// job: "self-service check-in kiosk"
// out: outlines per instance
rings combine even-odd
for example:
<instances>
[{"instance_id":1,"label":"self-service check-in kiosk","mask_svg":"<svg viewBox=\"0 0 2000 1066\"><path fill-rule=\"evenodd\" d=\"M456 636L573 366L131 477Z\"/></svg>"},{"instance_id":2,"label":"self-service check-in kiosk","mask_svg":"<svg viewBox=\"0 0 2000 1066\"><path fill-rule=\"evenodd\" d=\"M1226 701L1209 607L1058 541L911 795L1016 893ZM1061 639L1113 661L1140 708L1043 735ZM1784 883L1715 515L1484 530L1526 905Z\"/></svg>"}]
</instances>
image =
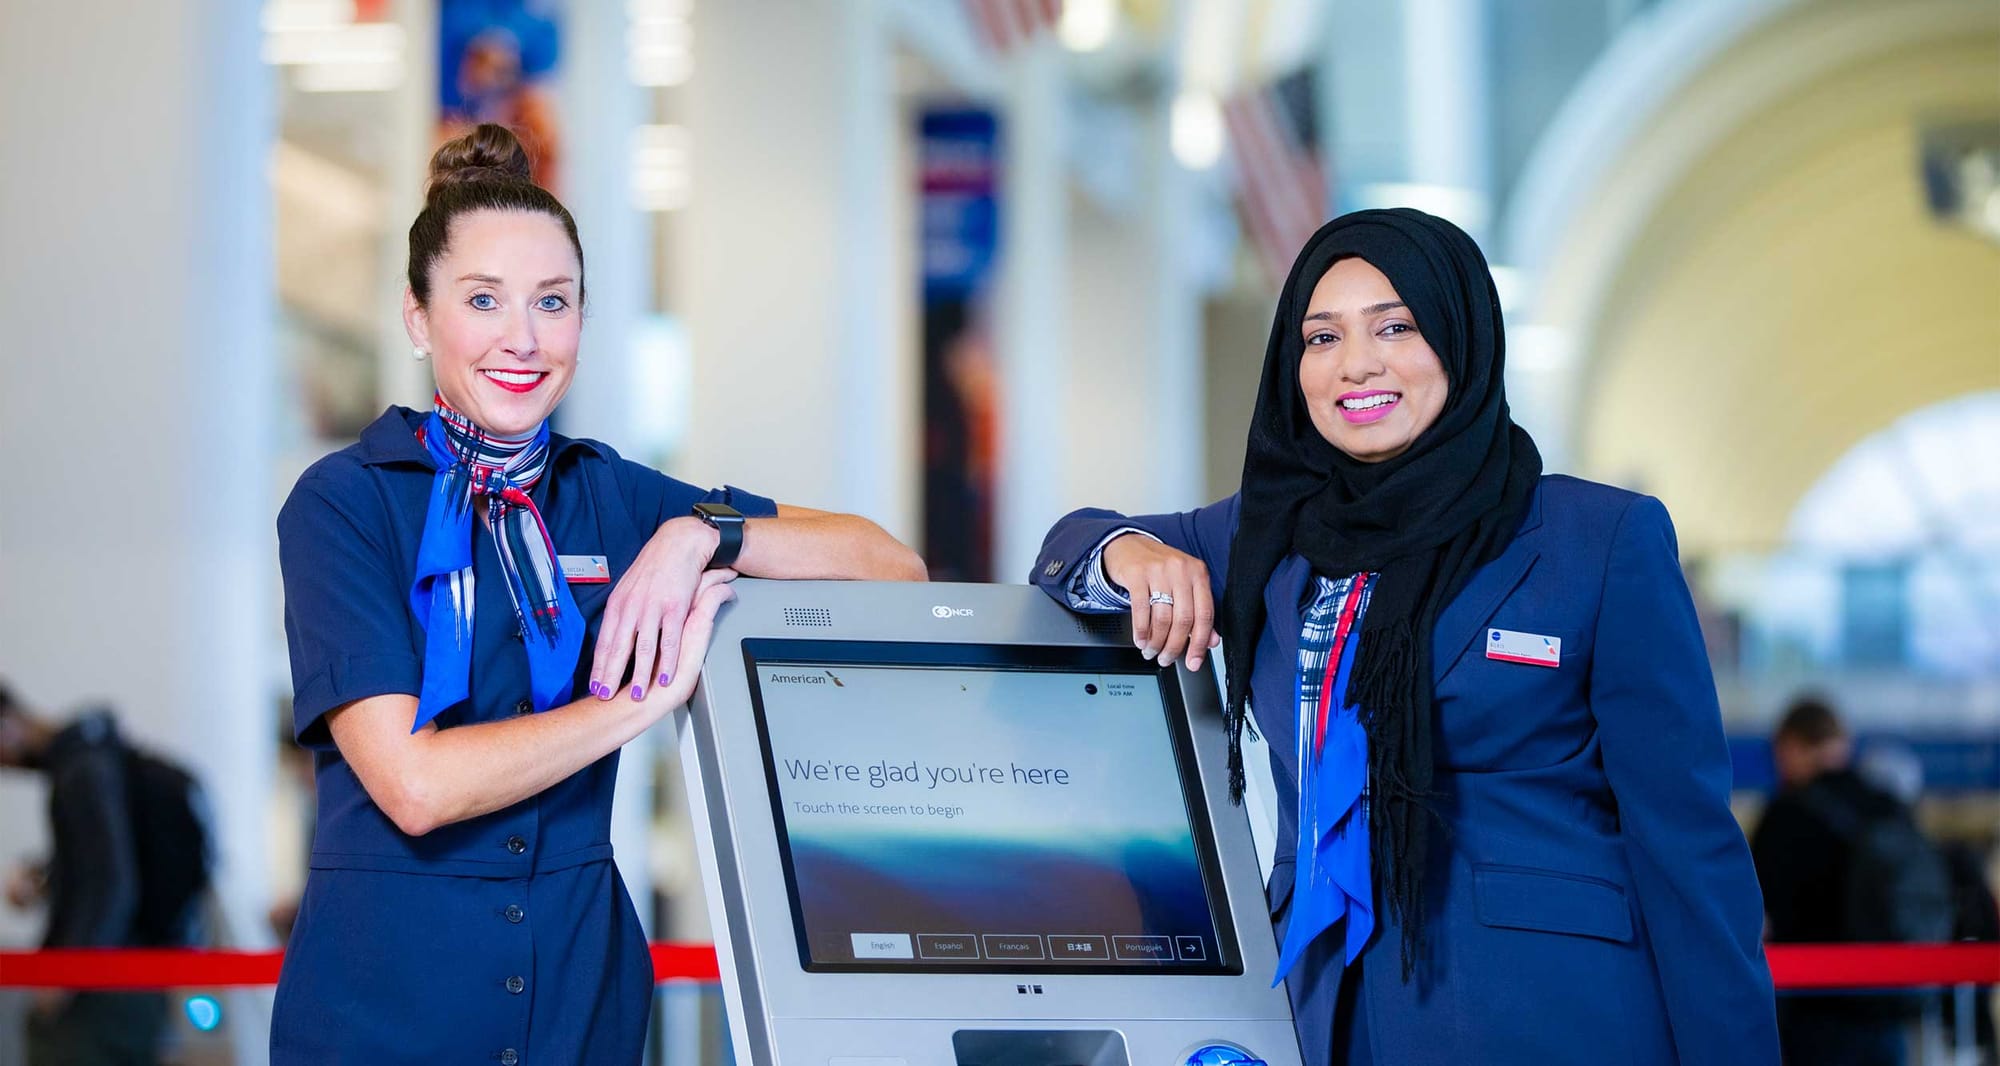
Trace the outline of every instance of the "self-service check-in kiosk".
<instances>
[{"instance_id":1,"label":"self-service check-in kiosk","mask_svg":"<svg viewBox=\"0 0 2000 1066\"><path fill-rule=\"evenodd\" d=\"M1271 987L1276 951L1246 815L1228 800L1224 736L1213 678L1147 663L1129 641L1124 619L1075 617L1029 586L742 581L720 617L701 682L679 727L737 1061L761 1066L1142 1066L1300 1061L1285 992Z\"/></svg>"}]
</instances>

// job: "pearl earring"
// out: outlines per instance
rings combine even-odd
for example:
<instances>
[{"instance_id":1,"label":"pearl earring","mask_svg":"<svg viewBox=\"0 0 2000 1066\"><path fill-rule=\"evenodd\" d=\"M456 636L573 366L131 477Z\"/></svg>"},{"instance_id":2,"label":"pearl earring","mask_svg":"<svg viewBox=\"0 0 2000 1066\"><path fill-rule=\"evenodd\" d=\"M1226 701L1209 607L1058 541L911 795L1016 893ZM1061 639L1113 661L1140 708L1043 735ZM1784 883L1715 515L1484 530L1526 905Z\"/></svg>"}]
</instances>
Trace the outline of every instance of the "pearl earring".
<instances>
[{"instance_id":1,"label":"pearl earring","mask_svg":"<svg viewBox=\"0 0 2000 1066\"><path fill-rule=\"evenodd\" d=\"M416 346L413 350L414 358L420 362L426 360L429 354L425 348Z\"/></svg>"}]
</instances>

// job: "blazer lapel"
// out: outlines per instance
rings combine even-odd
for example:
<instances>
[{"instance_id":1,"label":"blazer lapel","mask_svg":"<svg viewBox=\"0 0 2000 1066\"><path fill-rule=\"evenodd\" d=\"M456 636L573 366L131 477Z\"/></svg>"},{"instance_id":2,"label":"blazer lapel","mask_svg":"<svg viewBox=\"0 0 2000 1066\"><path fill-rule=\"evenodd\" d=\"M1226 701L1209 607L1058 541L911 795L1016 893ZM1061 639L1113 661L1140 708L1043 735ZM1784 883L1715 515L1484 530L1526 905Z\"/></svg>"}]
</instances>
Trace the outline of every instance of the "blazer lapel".
<instances>
[{"instance_id":1,"label":"blazer lapel","mask_svg":"<svg viewBox=\"0 0 2000 1066\"><path fill-rule=\"evenodd\" d=\"M1502 555L1477 572L1440 615L1433 632L1433 685L1439 683L1457 663L1500 605L1520 584L1540 556L1529 534L1541 525L1541 501L1538 487L1512 543Z\"/></svg>"},{"instance_id":2,"label":"blazer lapel","mask_svg":"<svg viewBox=\"0 0 2000 1066\"><path fill-rule=\"evenodd\" d=\"M1293 690L1301 625L1300 600L1311 577L1311 566L1302 556L1290 555L1285 558L1274 571L1264 590L1266 613L1265 629L1273 636L1283 668L1275 689L1282 697L1274 706L1266 708L1258 718L1258 728L1271 743L1283 743L1283 752L1290 753L1295 747L1297 710ZM1289 763L1292 757L1288 753L1284 760Z\"/></svg>"},{"instance_id":3,"label":"blazer lapel","mask_svg":"<svg viewBox=\"0 0 2000 1066\"><path fill-rule=\"evenodd\" d=\"M1485 627L1485 623L1525 577L1539 556L1538 552L1517 545L1477 573L1440 616L1433 632L1433 685L1441 682Z\"/></svg>"},{"instance_id":4,"label":"blazer lapel","mask_svg":"<svg viewBox=\"0 0 2000 1066\"><path fill-rule=\"evenodd\" d=\"M1265 588L1267 626L1273 629L1280 648L1289 654L1287 661L1295 661L1301 626L1301 600L1312 575L1311 566L1302 556L1288 555L1274 571Z\"/></svg>"}]
</instances>

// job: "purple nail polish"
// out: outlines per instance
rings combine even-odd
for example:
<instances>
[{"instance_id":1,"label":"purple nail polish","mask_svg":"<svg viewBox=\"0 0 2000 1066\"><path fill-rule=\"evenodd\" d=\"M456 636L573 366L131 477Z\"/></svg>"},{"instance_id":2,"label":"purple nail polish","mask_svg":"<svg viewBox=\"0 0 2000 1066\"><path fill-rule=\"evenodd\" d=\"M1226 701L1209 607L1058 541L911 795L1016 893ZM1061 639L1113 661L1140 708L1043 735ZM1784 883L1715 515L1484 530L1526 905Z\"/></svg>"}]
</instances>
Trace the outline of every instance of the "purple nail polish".
<instances>
[{"instance_id":1,"label":"purple nail polish","mask_svg":"<svg viewBox=\"0 0 2000 1066\"><path fill-rule=\"evenodd\" d=\"M671 674L668 672L662 672L659 676L659 684L663 686L669 685L671 682Z\"/></svg>"},{"instance_id":2,"label":"purple nail polish","mask_svg":"<svg viewBox=\"0 0 2000 1066\"><path fill-rule=\"evenodd\" d=\"M600 698L607 698L611 695L608 686L601 682L593 680L591 684L591 688L592 694Z\"/></svg>"},{"instance_id":3,"label":"purple nail polish","mask_svg":"<svg viewBox=\"0 0 2000 1066\"><path fill-rule=\"evenodd\" d=\"M632 686L631 693L632 700L637 701L643 699L643 690L642 686L636 684Z\"/></svg>"}]
</instances>

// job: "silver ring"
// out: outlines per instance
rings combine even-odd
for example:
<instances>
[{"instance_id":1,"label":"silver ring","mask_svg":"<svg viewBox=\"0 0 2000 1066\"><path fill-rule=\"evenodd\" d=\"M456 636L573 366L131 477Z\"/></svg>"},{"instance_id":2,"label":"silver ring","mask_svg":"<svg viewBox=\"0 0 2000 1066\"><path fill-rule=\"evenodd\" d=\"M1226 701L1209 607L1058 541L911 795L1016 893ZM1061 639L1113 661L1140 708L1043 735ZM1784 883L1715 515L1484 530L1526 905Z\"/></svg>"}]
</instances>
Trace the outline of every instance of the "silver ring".
<instances>
[{"instance_id":1,"label":"silver ring","mask_svg":"<svg viewBox=\"0 0 2000 1066\"><path fill-rule=\"evenodd\" d=\"M1164 592L1153 592L1149 597L1149 604L1161 606L1173 606L1175 602L1174 598L1170 593Z\"/></svg>"}]
</instances>

